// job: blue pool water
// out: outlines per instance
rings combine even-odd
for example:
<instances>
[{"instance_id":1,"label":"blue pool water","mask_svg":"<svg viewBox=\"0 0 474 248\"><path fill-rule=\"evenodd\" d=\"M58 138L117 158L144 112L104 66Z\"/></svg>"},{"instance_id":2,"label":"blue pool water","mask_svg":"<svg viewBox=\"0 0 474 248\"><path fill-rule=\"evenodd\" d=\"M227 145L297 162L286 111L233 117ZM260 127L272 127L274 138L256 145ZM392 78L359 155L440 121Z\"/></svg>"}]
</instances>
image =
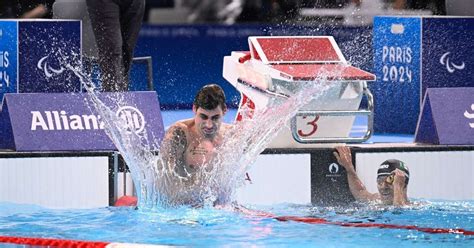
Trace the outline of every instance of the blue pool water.
<instances>
[{"instance_id":1,"label":"blue pool water","mask_svg":"<svg viewBox=\"0 0 474 248\"><path fill-rule=\"evenodd\" d=\"M302 247L309 246L332 247L394 247L398 246L423 247L427 246L444 247L474 247L474 236L466 236L458 234L431 234L413 230L346 227L324 224L309 224L289 221L282 222L270 217L257 217L231 211L209 208L199 209L182 207L151 212L145 212L128 207L114 207L84 210L52 210L34 206L0 203L0 236L19 236L97 241L187 246L283 246ZM279 216L285 215L322 217L330 221L416 225L421 227L440 228L461 228L474 231L474 201L462 202L420 201L418 206L404 209L360 206L356 207L334 208L303 205L254 206L251 208L267 211Z\"/></svg>"}]
</instances>

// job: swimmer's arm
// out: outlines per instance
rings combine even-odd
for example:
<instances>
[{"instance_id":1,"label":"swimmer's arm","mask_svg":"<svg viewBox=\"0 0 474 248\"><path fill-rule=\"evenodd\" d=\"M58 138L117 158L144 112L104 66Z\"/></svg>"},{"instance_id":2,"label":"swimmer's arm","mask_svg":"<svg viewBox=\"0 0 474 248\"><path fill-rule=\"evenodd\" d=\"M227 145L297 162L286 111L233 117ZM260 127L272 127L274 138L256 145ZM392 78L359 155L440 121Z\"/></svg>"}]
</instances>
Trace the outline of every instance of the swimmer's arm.
<instances>
[{"instance_id":1,"label":"swimmer's arm","mask_svg":"<svg viewBox=\"0 0 474 248\"><path fill-rule=\"evenodd\" d=\"M378 194L373 194L367 191L366 187L365 186L359 178L355 170L353 169L351 170L346 170L347 174L348 182L350 190L352 194L357 201L372 201L376 200L380 198Z\"/></svg>"},{"instance_id":2,"label":"swimmer's arm","mask_svg":"<svg viewBox=\"0 0 474 248\"><path fill-rule=\"evenodd\" d=\"M169 128L166 134L162 144L162 148L160 150L162 153L162 157L169 171L177 171L178 173L184 168L185 162L185 152L187 148L188 144L186 134L186 127L179 124L176 124Z\"/></svg>"},{"instance_id":3,"label":"swimmer's arm","mask_svg":"<svg viewBox=\"0 0 474 248\"><path fill-rule=\"evenodd\" d=\"M358 201L371 201L379 199L378 194L373 194L367 191L365 186L359 178L354 168L352 161L352 157L351 152L349 148L344 146L345 147L336 147L336 151L333 153L337 160L339 164L343 166L346 170L349 187L352 194L354 198Z\"/></svg>"},{"instance_id":4,"label":"swimmer's arm","mask_svg":"<svg viewBox=\"0 0 474 248\"><path fill-rule=\"evenodd\" d=\"M403 192L404 190L399 187L394 186L394 192L393 205L396 206L404 206L409 204L405 201L405 197Z\"/></svg>"}]
</instances>

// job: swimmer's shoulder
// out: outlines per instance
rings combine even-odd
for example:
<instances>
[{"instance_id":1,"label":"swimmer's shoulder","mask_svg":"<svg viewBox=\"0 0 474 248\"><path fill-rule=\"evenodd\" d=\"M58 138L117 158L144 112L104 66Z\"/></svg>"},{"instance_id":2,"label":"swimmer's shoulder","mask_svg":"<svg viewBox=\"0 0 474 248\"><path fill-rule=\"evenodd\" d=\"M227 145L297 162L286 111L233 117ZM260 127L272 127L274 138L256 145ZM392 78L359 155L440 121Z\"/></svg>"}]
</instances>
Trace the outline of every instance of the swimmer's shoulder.
<instances>
[{"instance_id":1,"label":"swimmer's shoulder","mask_svg":"<svg viewBox=\"0 0 474 248\"><path fill-rule=\"evenodd\" d=\"M175 122L175 123L168 128L168 132L173 131L180 130L186 132L188 132L190 128L192 120L190 119L185 119L187 120L183 120Z\"/></svg>"},{"instance_id":2,"label":"swimmer's shoulder","mask_svg":"<svg viewBox=\"0 0 474 248\"><path fill-rule=\"evenodd\" d=\"M190 126L186 125L185 119L184 121L179 121L175 123L168 128L166 132L165 138L168 139L173 139L177 137L186 137L186 139L188 138L189 134L189 127Z\"/></svg>"}]
</instances>

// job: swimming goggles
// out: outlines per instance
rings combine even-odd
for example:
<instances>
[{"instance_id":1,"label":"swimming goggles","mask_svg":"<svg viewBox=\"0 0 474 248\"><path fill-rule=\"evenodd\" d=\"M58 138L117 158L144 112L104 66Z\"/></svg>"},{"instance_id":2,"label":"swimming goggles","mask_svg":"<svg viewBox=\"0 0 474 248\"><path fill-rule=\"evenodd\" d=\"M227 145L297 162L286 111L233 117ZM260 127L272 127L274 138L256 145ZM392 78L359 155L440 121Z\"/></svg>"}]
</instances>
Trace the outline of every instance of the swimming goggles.
<instances>
[{"instance_id":1,"label":"swimming goggles","mask_svg":"<svg viewBox=\"0 0 474 248\"><path fill-rule=\"evenodd\" d=\"M380 177L378 178L377 181L378 184L382 184L384 182L391 185L392 183L393 185L394 179L394 174L391 174L385 177L386 178ZM384 179L386 180L383 180Z\"/></svg>"}]
</instances>

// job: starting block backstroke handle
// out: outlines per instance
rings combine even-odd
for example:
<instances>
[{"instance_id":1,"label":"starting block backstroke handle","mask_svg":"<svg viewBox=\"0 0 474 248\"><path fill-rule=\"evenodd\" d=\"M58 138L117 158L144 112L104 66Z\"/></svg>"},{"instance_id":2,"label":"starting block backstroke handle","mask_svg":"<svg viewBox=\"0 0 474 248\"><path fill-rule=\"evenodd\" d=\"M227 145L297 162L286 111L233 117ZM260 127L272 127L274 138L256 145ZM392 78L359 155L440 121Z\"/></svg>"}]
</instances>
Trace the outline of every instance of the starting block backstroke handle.
<instances>
[{"instance_id":1,"label":"starting block backstroke handle","mask_svg":"<svg viewBox=\"0 0 474 248\"><path fill-rule=\"evenodd\" d=\"M291 120L291 129L292 135L295 140L300 143L337 143L341 142L348 143L358 143L367 141L371 137L373 133L374 103L372 94L368 88L366 82L363 82L363 94L367 97L368 105L366 110L346 111L342 110L326 111L298 111L295 116ZM357 115L362 115L367 116L367 130L363 136L359 137L321 137L303 138L298 135L296 119L297 116L355 116Z\"/></svg>"},{"instance_id":2,"label":"starting block backstroke handle","mask_svg":"<svg viewBox=\"0 0 474 248\"><path fill-rule=\"evenodd\" d=\"M153 91L154 90L153 79L153 74L152 57L150 56L145 56L143 57L134 57L132 60L133 62L138 63L146 64L147 68L147 87L149 91Z\"/></svg>"}]
</instances>

